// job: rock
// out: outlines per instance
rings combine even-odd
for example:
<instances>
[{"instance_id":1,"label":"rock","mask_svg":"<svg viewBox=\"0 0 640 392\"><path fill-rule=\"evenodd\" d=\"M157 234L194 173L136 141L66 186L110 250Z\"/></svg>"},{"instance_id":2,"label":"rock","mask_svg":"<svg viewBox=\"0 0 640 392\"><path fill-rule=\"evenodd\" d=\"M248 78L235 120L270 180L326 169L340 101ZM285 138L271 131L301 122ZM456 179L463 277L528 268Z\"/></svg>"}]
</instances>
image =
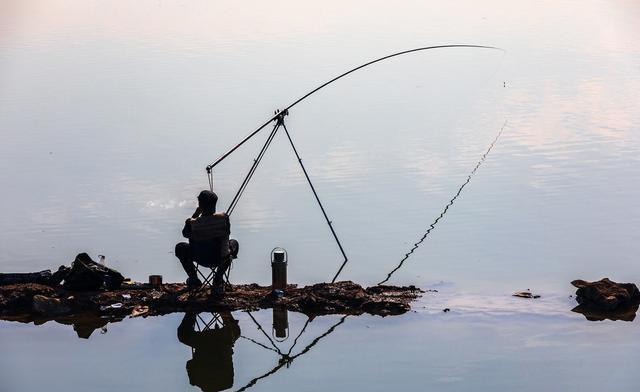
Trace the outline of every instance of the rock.
<instances>
[{"instance_id":1,"label":"rock","mask_svg":"<svg viewBox=\"0 0 640 392\"><path fill-rule=\"evenodd\" d=\"M588 307L596 308L610 311L635 304L640 303L640 292L635 284L631 283L617 283L612 281L607 278L603 278L602 280L594 282L590 282L582 280L574 280L571 284L577 288L576 295L576 299L579 304L583 304Z\"/></svg>"},{"instance_id":2,"label":"rock","mask_svg":"<svg viewBox=\"0 0 640 392\"><path fill-rule=\"evenodd\" d=\"M146 315L149 311L149 308L150 307L142 305L144 306L135 306L131 314L131 317L137 317Z\"/></svg>"},{"instance_id":3,"label":"rock","mask_svg":"<svg viewBox=\"0 0 640 392\"><path fill-rule=\"evenodd\" d=\"M38 294L49 297L56 296L56 290L48 286L39 284L30 284L19 284L4 286L0 286L0 314L5 313L24 313L29 311L32 307L34 295Z\"/></svg>"},{"instance_id":4,"label":"rock","mask_svg":"<svg viewBox=\"0 0 640 392\"><path fill-rule=\"evenodd\" d=\"M43 295L33 295L33 303L32 307L34 312L44 315L60 315L65 314L70 312L70 307L62 301L60 299L47 297Z\"/></svg>"},{"instance_id":5,"label":"rock","mask_svg":"<svg viewBox=\"0 0 640 392\"><path fill-rule=\"evenodd\" d=\"M530 290L525 290L527 291L522 291L512 294L512 296L523 298L531 299L535 299L540 298L540 295L533 294Z\"/></svg>"}]
</instances>

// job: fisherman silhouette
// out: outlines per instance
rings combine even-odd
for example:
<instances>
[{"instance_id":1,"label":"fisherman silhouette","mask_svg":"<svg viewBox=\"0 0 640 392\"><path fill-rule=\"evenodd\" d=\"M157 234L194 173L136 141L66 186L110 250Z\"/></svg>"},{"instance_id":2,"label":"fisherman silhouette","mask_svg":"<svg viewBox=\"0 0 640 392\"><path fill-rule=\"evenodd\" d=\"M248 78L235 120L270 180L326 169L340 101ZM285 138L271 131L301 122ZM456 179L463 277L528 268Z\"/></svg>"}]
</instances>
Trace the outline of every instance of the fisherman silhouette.
<instances>
[{"instance_id":1,"label":"fisherman silhouette","mask_svg":"<svg viewBox=\"0 0 640 392\"><path fill-rule=\"evenodd\" d=\"M200 331L195 331L197 314L193 312L187 312L177 330L178 340L185 345L192 347L192 359L187 361L186 366L190 384L198 387L204 392L225 390L231 388L234 382L233 353L233 347L241 332L238 321L227 311L219 314L224 325L220 326L216 323L214 327Z\"/></svg>"},{"instance_id":2,"label":"fisherman silhouette","mask_svg":"<svg viewBox=\"0 0 640 392\"><path fill-rule=\"evenodd\" d=\"M188 276L187 285L191 288L201 287L202 283L198 277L194 262L206 267L217 268L213 281L214 290L218 295L224 292L223 278L233 259L237 258L239 247L238 241L229 238L230 232L230 223L229 216L224 212L216 213L217 195L209 190L203 190L198 196L198 207L192 216L186 220L181 234L190 242L180 242L175 247L175 254Z\"/></svg>"}]
</instances>

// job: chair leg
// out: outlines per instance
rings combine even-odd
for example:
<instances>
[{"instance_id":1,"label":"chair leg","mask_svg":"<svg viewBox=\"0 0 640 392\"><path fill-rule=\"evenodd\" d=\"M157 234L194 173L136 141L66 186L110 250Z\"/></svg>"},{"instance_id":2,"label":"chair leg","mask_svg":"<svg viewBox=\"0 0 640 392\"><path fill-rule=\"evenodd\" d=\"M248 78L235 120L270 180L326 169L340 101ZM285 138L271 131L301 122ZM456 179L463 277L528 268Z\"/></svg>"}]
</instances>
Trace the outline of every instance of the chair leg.
<instances>
[{"instance_id":1,"label":"chair leg","mask_svg":"<svg viewBox=\"0 0 640 392\"><path fill-rule=\"evenodd\" d=\"M197 273L202 279L202 284L200 287L193 290L192 293L195 294L199 293L207 287L213 287L213 285L217 271L217 267L211 268L208 274L206 275L201 271L200 266L196 263L195 268ZM230 271L232 267L232 259L223 275L224 281L230 286Z\"/></svg>"},{"instance_id":2,"label":"chair leg","mask_svg":"<svg viewBox=\"0 0 640 392\"><path fill-rule=\"evenodd\" d=\"M193 294L196 294L206 289L207 286L210 287L212 286L212 282L215 274L215 269L210 269L210 271L207 276L202 272L197 264L196 265L195 267L197 272L203 280L201 286L193 290Z\"/></svg>"}]
</instances>

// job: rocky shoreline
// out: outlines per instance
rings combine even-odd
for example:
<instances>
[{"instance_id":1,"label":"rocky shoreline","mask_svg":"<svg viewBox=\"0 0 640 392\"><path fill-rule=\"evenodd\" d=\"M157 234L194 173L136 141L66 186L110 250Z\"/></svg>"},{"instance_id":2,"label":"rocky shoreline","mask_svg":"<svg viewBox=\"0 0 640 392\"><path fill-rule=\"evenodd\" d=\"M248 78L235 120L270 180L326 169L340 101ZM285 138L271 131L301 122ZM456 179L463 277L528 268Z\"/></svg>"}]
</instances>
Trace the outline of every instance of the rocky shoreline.
<instances>
[{"instance_id":1,"label":"rocky shoreline","mask_svg":"<svg viewBox=\"0 0 640 392\"><path fill-rule=\"evenodd\" d=\"M410 311L410 303L418 297L422 291L416 287L376 286L365 288L349 280L333 283L321 283L300 288L295 285L289 285L283 297L274 296L270 286L248 285L229 285L223 297L212 296L209 287L197 292L187 290L186 284L176 283L164 284L157 287L142 285L111 290L106 289L82 292L65 290L62 286L52 286L34 283L24 283L0 286L0 319L27 322L43 322L49 320L65 318L74 315L93 315L104 319L161 315L177 312L192 311L227 311L264 309L278 307L310 315L343 314L357 315L366 313L382 316L398 315Z\"/></svg>"}]
</instances>

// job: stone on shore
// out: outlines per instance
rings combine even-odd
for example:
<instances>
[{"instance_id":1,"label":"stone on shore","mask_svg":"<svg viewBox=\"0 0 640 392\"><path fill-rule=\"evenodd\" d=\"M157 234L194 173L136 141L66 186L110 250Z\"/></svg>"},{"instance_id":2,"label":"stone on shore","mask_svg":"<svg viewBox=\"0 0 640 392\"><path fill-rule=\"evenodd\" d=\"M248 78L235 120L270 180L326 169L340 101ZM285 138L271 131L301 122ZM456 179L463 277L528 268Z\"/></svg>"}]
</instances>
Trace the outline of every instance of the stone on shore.
<instances>
[{"instance_id":1,"label":"stone on shore","mask_svg":"<svg viewBox=\"0 0 640 392\"><path fill-rule=\"evenodd\" d=\"M604 278L599 281L594 282L590 282L582 280L574 280L571 284L577 288L576 295L576 299L578 303L587 307L610 311L640 303L640 292L635 284L631 283L619 283L611 281L607 278Z\"/></svg>"}]
</instances>

